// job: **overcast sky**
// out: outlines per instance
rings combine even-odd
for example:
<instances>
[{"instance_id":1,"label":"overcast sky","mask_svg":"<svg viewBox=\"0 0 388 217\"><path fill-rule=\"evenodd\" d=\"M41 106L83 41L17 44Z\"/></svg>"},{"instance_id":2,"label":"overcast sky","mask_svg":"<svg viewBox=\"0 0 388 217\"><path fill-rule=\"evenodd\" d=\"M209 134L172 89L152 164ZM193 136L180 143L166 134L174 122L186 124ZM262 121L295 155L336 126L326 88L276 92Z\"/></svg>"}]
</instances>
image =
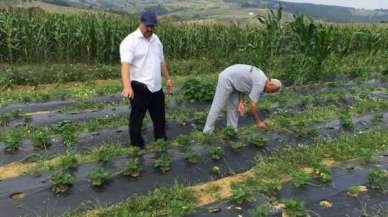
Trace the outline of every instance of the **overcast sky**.
<instances>
[{"instance_id":1,"label":"overcast sky","mask_svg":"<svg viewBox=\"0 0 388 217\"><path fill-rule=\"evenodd\" d=\"M335 5L342 6L359 8L372 9L382 9L380 8L388 9L388 0L280 0L283 1L295 2L308 3L322 4L331 5Z\"/></svg>"}]
</instances>

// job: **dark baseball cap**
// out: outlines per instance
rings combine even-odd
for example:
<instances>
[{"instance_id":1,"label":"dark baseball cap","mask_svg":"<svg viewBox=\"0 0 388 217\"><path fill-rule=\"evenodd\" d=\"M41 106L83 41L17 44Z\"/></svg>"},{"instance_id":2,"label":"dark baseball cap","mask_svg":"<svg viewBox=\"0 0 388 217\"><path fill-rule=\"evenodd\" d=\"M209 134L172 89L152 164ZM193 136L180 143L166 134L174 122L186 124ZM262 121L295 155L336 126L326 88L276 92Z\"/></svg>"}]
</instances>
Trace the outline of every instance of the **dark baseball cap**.
<instances>
[{"instance_id":1,"label":"dark baseball cap","mask_svg":"<svg viewBox=\"0 0 388 217\"><path fill-rule=\"evenodd\" d=\"M147 26L156 26L157 24L157 18L156 14L152 11L143 11L140 15L140 21L144 23Z\"/></svg>"}]
</instances>

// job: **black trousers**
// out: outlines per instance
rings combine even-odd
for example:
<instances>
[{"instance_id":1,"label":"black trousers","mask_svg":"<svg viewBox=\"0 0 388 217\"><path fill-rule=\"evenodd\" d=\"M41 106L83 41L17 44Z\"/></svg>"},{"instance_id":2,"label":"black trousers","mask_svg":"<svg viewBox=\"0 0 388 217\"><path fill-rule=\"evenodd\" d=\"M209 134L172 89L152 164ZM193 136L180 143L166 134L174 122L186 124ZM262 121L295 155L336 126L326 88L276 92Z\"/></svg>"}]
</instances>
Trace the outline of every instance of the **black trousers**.
<instances>
[{"instance_id":1,"label":"black trousers","mask_svg":"<svg viewBox=\"0 0 388 217\"><path fill-rule=\"evenodd\" d=\"M134 94L134 98L130 99L131 111L129 121L129 127L130 141L131 145L137 146L144 149L144 140L141 134L142 123L145 115L148 109L153 124L154 132L154 139L167 139L165 128L166 128L165 113L165 96L162 89L154 93L148 90L147 86L144 84L136 81L132 81L131 83Z\"/></svg>"}]
</instances>

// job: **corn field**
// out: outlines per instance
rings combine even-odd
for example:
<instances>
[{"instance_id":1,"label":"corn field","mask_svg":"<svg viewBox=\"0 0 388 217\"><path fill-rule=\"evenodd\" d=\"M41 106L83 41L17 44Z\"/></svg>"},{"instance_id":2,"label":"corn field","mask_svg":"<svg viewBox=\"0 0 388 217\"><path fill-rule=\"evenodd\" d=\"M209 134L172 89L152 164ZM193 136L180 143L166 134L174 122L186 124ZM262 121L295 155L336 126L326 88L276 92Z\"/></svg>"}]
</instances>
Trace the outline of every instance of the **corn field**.
<instances>
[{"instance_id":1,"label":"corn field","mask_svg":"<svg viewBox=\"0 0 388 217\"><path fill-rule=\"evenodd\" d=\"M362 54L367 56L386 55L388 44L388 31L385 27L351 25L339 26L324 24L318 24L304 16L295 16L293 20L288 22L282 22L282 14L281 9L272 12L266 17L258 18L262 25L257 25L185 24L161 23L156 30L164 45L166 56L171 59L183 59L202 58L225 59L228 63L241 62L257 65L270 72L276 71L287 75L290 70L299 71L295 75L302 80L309 79L303 77L306 70L309 78L321 75L325 61L343 59L356 54ZM0 10L0 62L5 63L99 63L110 64L119 63L119 44L124 37L136 29L138 24L136 18L122 17L100 13L72 15L51 14L23 9L8 8Z\"/></svg>"}]
</instances>

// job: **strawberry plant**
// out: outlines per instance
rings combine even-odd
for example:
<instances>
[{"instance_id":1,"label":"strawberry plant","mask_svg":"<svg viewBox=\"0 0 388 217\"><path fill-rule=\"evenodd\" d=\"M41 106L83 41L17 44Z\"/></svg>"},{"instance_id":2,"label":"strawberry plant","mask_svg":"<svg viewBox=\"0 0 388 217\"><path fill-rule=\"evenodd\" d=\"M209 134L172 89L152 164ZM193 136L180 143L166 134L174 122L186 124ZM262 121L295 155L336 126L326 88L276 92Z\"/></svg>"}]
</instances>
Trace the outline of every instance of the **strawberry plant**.
<instances>
[{"instance_id":1,"label":"strawberry plant","mask_svg":"<svg viewBox=\"0 0 388 217\"><path fill-rule=\"evenodd\" d=\"M347 194L348 196L353 197L358 197L358 195L362 192L366 191L367 189L366 190L365 186L352 186L348 189Z\"/></svg>"},{"instance_id":2,"label":"strawberry plant","mask_svg":"<svg viewBox=\"0 0 388 217\"><path fill-rule=\"evenodd\" d=\"M18 150L20 145L19 141L19 137L17 133L9 133L11 134L6 134L3 139L3 141L5 144L5 149L3 149L7 152L11 152L10 153L14 152Z\"/></svg>"},{"instance_id":3,"label":"strawberry plant","mask_svg":"<svg viewBox=\"0 0 388 217\"><path fill-rule=\"evenodd\" d=\"M257 208L249 210L249 216L252 217L267 217L269 213L269 209L265 207L257 207Z\"/></svg>"},{"instance_id":4,"label":"strawberry plant","mask_svg":"<svg viewBox=\"0 0 388 217\"><path fill-rule=\"evenodd\" d=\"M54 173L53 173L50 179L51 185L52 185L52 189L54 193L62 193L67 191L68 189L72 184L74 180L74 178L71 174L62 172L63 171L58 171Z\"/></svg>"},{"instance_id":5,"label":"strawberry plant","mask_svg":"<svg viewBox=\"0 0 388 217\"><path fill-rule=\"evenodd\" d=\"M251 144L257 147L257 148L261 148L265 147L268 141L267 139L262 137L263 136L255 135L248 138L248 140L249 144Z\"/></svg>"},{"instance_id":6,"label":"strawberry plant","mask_svg":"<svg viewBox=\"0 0 388 217\"><path fill-rule=\"evenodd\" d=\"M171 166L172 160L171 156L166 152L164 153L162 153L160 157L158 159L154 161L154 167L158 168L162 173L165 173L169 171Z\"/></svg>"},{"instance_id":7,"label":"strawberry plant","mask_svg":"<svg viewBox=\"0 0 388 217\"><path fill-rule=\"evenodd\" d=\"M372 189L383 190L385 191L388 186L388 173L376 166L375 166L369 171L368 176L368 180L369 184Z\"/></svg>"},{"instance_id":8,"label":"strawberry plant","mask_svg":"<svg viewBox=\"0 0 388 217\"><path fill-rule=\"evenodd\" d=\"M222 147L220 146L211 146L209 149L209 153L212 159L215 160L220 160L222 157L224 153Z\"/></svg>"},{"instance_id":9,"label":"strawberry plant","mask_svg":"<svg viewBox=\"0 0 388 217\"><path fill-rule=\"evenodd\" d=\"M276 198L277 193L281 190L282 186L281 182L277 180L273 179L268 179L270 180L260 180L257 184L257 188L259 192L264 194L271 198Z\"/></svg>"},{"instance_id":10,"label":"strawberry plant","mask_svg":"<svg viewBox=\"0 0 388 217\"><path fill-rule=\"evenodd\" d=\"M176 137L176 141L179 146L186 146L190 145L191 141L191 137L188 135L179 135Z\"/></svg>"},{"instance_id":11,"label":"strawberry plant","mask_svg":"<svg viewBox=\"0 0 388 217\"><path fill-rule=\"evenodd\" d=\"M296 187L300 187L306 184L310 179L310 174L304 171L301 170L293 172L292 176L293 184Z\"/></svg>"},{"instance_id":12,"label":"strawberry plant","mask_svg":"<svg viewBox=\"0 0 388 217\"><path fill-rule=\"evenodd\" d=\"M68 146L73 145L76 141L76 134L75 134L78 129L77 128L71 121L64 121L60 123L55 127L54 132L55 132L61 135L63 140L64 144Z\"/></svg>"},{"instance_id":13,"label":"strawberry plant","mask_svg":"<svg viewBox=\"0 0 388 217\"><path fill-rule=\"evenodd\" d=\"M131 158L137 158L141 155L140 148L135 146L131 146L130 148L129 146L128 157Z\"/></svg>"},{"instance_id":14,"label":"strawberry plant","mask_svg":"<svg viewBox=\"0 0 388 217\"><path fill-rule=\"evenodd\" d=\"M372 120L374 124L378 124L378 123L382 122L382 121L384 117L383 113L381 112L376 112L374 115Z\"/></svg>"},{"instance_id":15,"label":"strawberry plant","mask_svg":"<svg viewBox=\"0 0 388 217\"><path fill-rule=\"evenodd\" d=\"M162 139L159 139L153 142L153 146L156 152L167 152L168 148L168 144L167 141L166 141Z\"/></svg>"},{"instance_id":16,"label":"strawberry plant","mask_svg":"<svg viewBox=\"0 0 388 217\"><path fill-rule=\"evenodd\" d=\"M230 143L230 148L231 146L232 150L237 151L241 151L241 150L245 145L242 143L237 141L233 141L231 142Z\"/></svg>"},{"instance_id":17,"label":"strawberry plant","mask_svg":"<svg viewBox=\"0 0 388 217\"><path fill-rule=\"evenodd\" d=\"M345 129L349 129L347 130L353 129L353 125L352 118L349 112L345 111L343 112L341 112L339 118L341 122L342 126Z\"/></svg>"},{"instance_id":18,"label":"strawberry plant","mask_svg":"<svg viewBox=\"0 0 388 217\"><path fill-rule=\"evenodd\" d=\"M303 202L298 201L290 199L291 200L286 200L284 203L285 207L284 208L285 211L289 217L307 217L308 215L307 211L306 210Z\"/></svg>"},{"instance_id":19,"label":"strawberry plant","mask_svg":"<svg viewBox=\"0 0 388 217\"><path fill-rule=\"evenodd\" d=\"M221 170L219 166L213 166L212 169L212 173L216 175L219 175L221 172Z\"/></svg>"},{"instance_id":20,"label":"strawberry plant","mask_svg":"<svg viewBox=\"0 0 388 217\"><path fill-rule=\"evenodd\" d=\"M332 173L330 169L326 166L322 165L318 163L314 164L313 163L314 174L317 175L319 180L324 183L330 182L332 179Z\"/></svg>"},{"instance_id":21,"label":"strawberry plant","mask_svg":"<svg viewBox=\"0 0 388 217\"><path fill-rule=\"evenodd\" d=\"M95 187L99 187L103 185L106 181L109 176L109 173L101 166L97 166L95 169L88 174L89 181L91 185Z\"/></svg>"},{"instance_id":22,"label":"strawberry plant","mask_svg":"<svg viewBox=\"0 0 388 217\"><path fill-rule=\"evenodd\" d=\"M184 154L184 158L189 162L193 164L197 164L199 161L199 156L195 151L191 149L187 149Z\"/></svg>"},{"instance_id":23,"label":"strawberry plant","mask_svg":"<svg viewBox=\"0 0 388 217\"><path fill-rule=\"evenodd\" d=\"M227 127L223 129L222 134L223 132L223 137L228 140L232 139L236 139L238 136L237 132L234 128L228 127Z\"/></svg>"},{"instance_id":24,"label":"strawberry plant","mask_svg":"<svg viewBox=\"0 0 388 217\"><path fill-rule=\"evenodd\" d=\"M36 129L32 131L31 138L33 142L35 147L37 147L41 149L46 149L49 145L50 147L50 136L47 130L45 129Z\"/></svg>"},{"instance_id":25,"label":"strawberry plant","mask_svg":"<svg viewBox=\"0 0 388 217\"><path fill-rule=\"evenodd\" d=\"M140 164L139 159L135 158L127 160L124 164L124 170L123 174L129 176L133 177L137 177L139 176L141 171L142 171L142 168Z\"/></svg>"},{"instance_id":26,"label":"strawberry plant","mask_svg":"<svg viewBox=\"0 0 388 217\"><path fill-rule=\"evenodd\" d=\"M255 201L256 201L256 199L253 194L252 190L248 188L246 184L242 182L233 182L231 186L231 192L232 196L231 197L232 201L236 203L238 205L242 205L247 203L251 203Z\"/></svg>"},{"instance_id":27,"label":"strawberry plant","mask_svg":"<svg viewBox=\"0 0 388 217\"><path fill-rule=\"evenodd\" d=\"M74 153L68 152L63 156L61 157L59 163L61 168L64 169L74 169L78 167L78 160Z\"/></svg>"},{"instance_id":28,"label":"strawberry plant","mask_svg":"<svg viewBox=\"0 0 388 217\"><path fill-rule=\"evenodd\" d=\"M97 160L101 162L106 163L112 160L114 156L114 150L112 148L106 147L102 146L104 147L101 147L97 150L96 155Z\"/></svg>"}]
</instances>

